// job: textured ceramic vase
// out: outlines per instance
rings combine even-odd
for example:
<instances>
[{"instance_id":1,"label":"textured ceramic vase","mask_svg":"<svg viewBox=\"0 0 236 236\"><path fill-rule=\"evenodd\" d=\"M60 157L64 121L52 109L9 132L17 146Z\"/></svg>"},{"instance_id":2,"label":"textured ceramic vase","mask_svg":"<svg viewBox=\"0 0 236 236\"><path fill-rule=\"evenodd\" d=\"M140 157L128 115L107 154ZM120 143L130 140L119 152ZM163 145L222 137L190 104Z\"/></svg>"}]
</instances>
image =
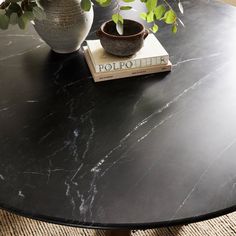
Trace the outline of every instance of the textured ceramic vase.
<instances>
[{"instance_id":1,"label":"textured ceramic vase","mask_svg":"<svg viewBox=\"0 0 236 236\"><path fill-rule=\"evenodd\" d=\"M80 6L80 0L41 0L40 3L44 9L46 15L46 19L42 20L35 20L34 25L37 32L44 41L51 47L53 51L60 53L70 53L75 51L79 49L81 44L87 36L91 28L93 21L94 13L92 8L87 12L83 11Z\"/></svg>"}]
</instances>

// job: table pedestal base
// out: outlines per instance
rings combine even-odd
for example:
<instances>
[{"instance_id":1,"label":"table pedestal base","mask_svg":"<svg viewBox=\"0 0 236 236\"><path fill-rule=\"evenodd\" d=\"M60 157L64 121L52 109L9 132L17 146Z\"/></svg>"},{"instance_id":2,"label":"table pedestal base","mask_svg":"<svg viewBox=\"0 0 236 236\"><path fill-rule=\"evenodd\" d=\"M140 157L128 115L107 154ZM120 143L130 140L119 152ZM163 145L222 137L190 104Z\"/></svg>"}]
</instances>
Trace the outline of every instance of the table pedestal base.
<instances>
[{"instance_id":1,"label":"table pedestal base","mask_svg":"<svg viewBox=\"0 0 236 236\"><path fill-rule=\"evenodd\" d=\"M107 236L131 236L131 230L107 230L105 234Z\"/></svg>"}]
</instances>

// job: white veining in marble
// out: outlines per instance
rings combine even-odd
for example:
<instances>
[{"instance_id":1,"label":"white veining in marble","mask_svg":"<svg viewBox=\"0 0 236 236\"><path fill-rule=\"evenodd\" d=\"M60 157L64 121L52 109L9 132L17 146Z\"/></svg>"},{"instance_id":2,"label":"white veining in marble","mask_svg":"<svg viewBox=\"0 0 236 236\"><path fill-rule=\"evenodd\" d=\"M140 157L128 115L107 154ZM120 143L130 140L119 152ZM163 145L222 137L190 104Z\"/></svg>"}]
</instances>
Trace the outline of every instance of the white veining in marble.
<instances>
[{"instance_id":1,"label":"white veining in marble","mask_svg":"<svg viewBox=\"0 0 236 236\"><path fill-rule=\"evenodd\" d=\"M147 137L156 129L166 122L167 120L171 119L174 115L172 114L168 116L163 120L161 121L156 125L154 126L146 133L144 134L146 135L144 135L137 140L138 143L145 139Z\"/></svg>"},{"instance_id":2,"label":"white veining in marble","mask_svg":"<svg viewBox=\"0 0 236 236\"><path fill-rule=\"evenodd\" d=\"M21 189L18 193L18 196L22 198L25 198L25 196L22 192Z\"/></svg>"},{"instance_id":3,"label":"white veining in marble","mask_svg":"<svg viewBox=\"0 0 236 236\"><path fill-rule=\"evenodd\" d=\"M68 196L71 205L72 207L72 216L75 210L76 206L76 204L74 198L71 194L71 188L70 184L66 181L64 183L66 186L66 193L65 194L67 198Z\"/></svg>"},{"instance_id":4,"label":"white veining in marble","mask_svg":"<svg viewBox=\"0 0 236 236\"><path fill-rule=\"evenodd\" d=\"M100 170L100 168L102 165L106 160L107 159L114 153L112 152L114 152L122 147L122 144L119 144L119 145L115 147L106 154L103 159L100 160L91 170L91 172L99 172Z\"/></svg>"},{"instance_id":5,"label":"white veining in marble","mask_svg":"<svg viewBox=\"0 0 236 236\"><path fill-rule=\"evenodd\" d=\"M4 181L6 179L3 177L4 176L0 174L0 179Z\"/></svg>"},{"instance_id":6,"label":"white veining in marble","mask_svg":"<svg viewBox=\"0 0 236 236\"><path fill-rule=\"evenodd\" d=\"M87 213L88 208L86 204L86 200L85 200L83 195L81 194L80 193L78 189L77 191L77 197L80 199L81 203L79 207L80 212L82 215L86 214L86 211Z\"/></svg>"},{"instance_id":7,"label":"white veining in marble","mask_svg":"<svg viewBox=\"0 0 236 236\"><path fill-rule=\"evenodd\" d=\"M48 113L45 117L44 115L43 120L45 120L51 117L56 113L53 112Z\"/></svg>"},{"instance_id":8,"label":"white veining in marble","mask_svg":"<svg viewBox=\"0 0 236 236\"><path fill-rule=\"evenodd\" d=\"M14 42L10 41L5 45L8 46L12 45L12 43Z\"/></svg>"},{"instance_id":9,"label":"white veining in marble","mask_svg":"<svg viewBox=\"0 0 236 236\"><path fill-rule=\"evenodd\" d=\"M180 94L175 97L170 101L153 113L146 117L141 121L131 130L119 141L118 145L113 148L91 169L91 172L99 172L101 167L106 160L116 151L122 148L130 136L131 137L137 131L147 123L153 118L157 115L160 114L167 109L173 104L177 102L183 97L191 91L194 90L200 86L203 82L204 81L211 76L211 74L217 72L215 71L209 73L189 87L183 90ZM223 65L219 67L217 71L223 68L226 64L223 64Z\"/></svg>"},{"instance_id":10,"label":"white veining in marble","mask_svg":"<svg viewBox=\"0 0 236 236\"><path fill-rule=\"evenodd\" d=\"M25 171L21 173L25 174L38 175L42 175L43 176L47 174L39 172L29 171Z\"/></svg>"},{"instance_id":11,"label":"white veining in marble","mask_svg":"<svg viewBox=\"0 0 236 236\"><path fill-rule=\"evenodd\" d=\"M204 60L209 58L216 57L220 56L222 53L216 52L217 53L210 54L210 55L205 57L201 57L191 58L180 61L176 62L178 63L173 64L173 67L175 67L181 64L194 61Z\"/></svg>"},{"instance_id":12,"label":"white veining in marble","mask_svg":"<svg viewBox=\"0 0 236 236\"><path fill-rule=\"evenodd\" d=\"M37 100L27 100L26 103L39 103L39 101Z\"/></svg>"},{"instance_id":13,"label":"white veining in marble","mask_svg":"<svg viewBox=\"0 0 236 236\"><path fill-rule=\"evenodd\" d=\"M54 129L50 130L49 132L42 136L38 142L38 144L40 144L44 142L54 131Z\"/></svg>"},{"instance_id":14,"label":"white veining in marble","mask_svg":"<svg viewBox=\"0 0 236 236\"><path fill-rule=\"evenodd\" d=\"M156 129L165 123L165 122L173 117L173 114L169 116L164 120L160 122L149 130L149 132L148 132L129 147L127 151L117 160L114 162L107 168L101 173L100 172L100 168L105 161L105 159L103 159L90 171L93 173L93 177L91 182L90 183L90 188L88 191L89 195L85 198L83 194L78 194L78 197L80 197L81 204L80 207L81 214L86 214L89 209L90 215L91 217L92 215L92 209L95 198L98 191L97 188L96 183L100 178L104 176L107 171L108 171L121 160L124 158L128 151L129 151L136 145L143 140L149 135ZM111 150L106 156L107 159L114 151L116 151L119 146L115 147L117 148ZM84 204L87 203L87 205ZM124 141L126 140L125 138Z\"/></svg>"},{"instance_id":15,"label":"white veining in marble","mask_svg":"<svg viewBox=\"0 0 236 236\"><path fill-rule=\"evenodd\" d=\"M100 175L100 176L104 176L112 167L119 163L127 156L128 152L134 148L137 145L150 135L153 131L160 127L175 115L176 114L172 114L168 116L163 120L159 122L159 123L155 125L145 133L142 137L138 138L138 140L131 145L129 147L121 156L104 170Z\"/></svg>"},{"instance_id":16,"label":"white veining in marble","mask_svg":"<svg viewBox=\"0 0 236 236\"><path fill-rule=\"evenodd\" d=\"M61 168L54 168L52 169L50 168L51 164L50 164L48 169L42 172L32 171L25 171L20 173L24 174L35 175L48 176L46 177L50 178L52 173L61 172L74 172L74 170L70 170ZM50 159L49 162L51 161Z\"/></svg>"},{"instance_id":17,"label":"white veining in marble","mask_svg":"<svg viewBox=\"0 0 236 236\"><path fill-rule=\"evenodd\" d=\"M142 100L143 99L143 95L141 96L140 97L135 103L133 107L132 113L133 115L136 111L138 106Z\"/></svg>"},{"instance_id":18,"label":"white veining in marble","mask_svg":"<svg viewBox=\"0 0 236 236\"><path fill-rule=\"evenodd\" d=\"M61 168L62 169L57 168L59 169L52 169L48 168L47 173L48 178L47 179L47 183L48 183L51 177L52 173L59 172L64 172L65 170Z\"/></svg>"},{"instance_id":19,"label":"white veining in marble","mask_svg":"<svg viewBox=\"0 0 236 236\"><path fill-rule=\"evenodd\" d=\"M20 56L21 56L28 53L40 48L44 46L45 46L45 44L41 44L34 47L35 48L30 49L14 54L9 55L4 57L0 57L0 61L3 61L13 58Z\"/></svg>"},{"instance_id":20,"label":"white veining in marble","mask_svg":"<svg viewBox=\"0 0 236 236\"><path fill-rule=\"evenodd\" d=\"M83 159L81 160L84 160L86 156L88 151L89 151L89 149L91 142L93 139L95 133L95 129L93 121L91 117L91 116L87 116L86 120L89 117L90 129L91 129L90 132L89 136L86 143L84 152L83 153L81 158ZM83 167L83 163L81 163L73 176L72 175L71 182L76 185L77 185L77 182L73 180L77 177L77 176L79 172L82 168Z\"/></svg>"},{"instance_id":21,"label":"white veining in marble","mask_svg":"<svg viewBox=\"0 0 236 236\"><path fill-rule=\"evenodd\" d=\"M88 192L89 194L86 200L87 203L88 201L88 206L89 206L88 208L90 213L90 217L92 217L92 209L95 198L98 192L96 184L96 182L99 178L98 177L98 173L94 172L93 174L93 178L90 184L90 188Z\"/></svg>"},{"instance_id":22,"label":"white veining in marble","mask_svg":"<svg viewBox=\"0 0 236 236\"><path fill-rule=\"evenodd\" d=\"M168 116L157 124L152 127L143 135L130 145L120 157L119 159L115 161L103 171L101 173L101 169L106 160L110 158L115 152L120 150L126 147L126 143L130 137L132 137L134 133L139 130L143 126L148 123L153 117L154 119L156 115L161 113L167 109L173 104L179 101L182 97L186 96L189 92L194 90L199 87L202 83L206 81L206 79L211 78L211 75L224 67L228 63L226 63L219 67L217 71L211 72L206 75L189 87L183 90L182 92L156 111L151 114L142 120L119 141L118 145L111 149L91 170L93 174L93 179L91 182L90 189L91 195L86 198L90 200L90 208L89 206L90 212L93 205L93 201L96 196L97 191L96 186L96 182L102 177L115 165L124 158L125 158L128 152L138 143L142 141L149 136L152 132L174 116L174 113ZM191 195L195 188L196 188L197 184L190 192L186 198L177 210L173 217L174 218L175 216L184 205Z\"/></svg>"},{"instance_id":23,"label":"white veining in marble","mask_svg":"<svg viewBox=\"0 0 236 236\"><path fill-rule=\"evenodd\" d=\"M75 81L74 81L67 84L62 87L64 88L68 88L75 85L79 83L81 83L81 81L79 80Z\"/></svg>"},{"instance_id":24,"label":"white veining in marble","mask_svg":"<svg viewBox=\"0 0 236 236\"><path fill-rule=\"evenodd\" d=\"M74 212L76 207L76 205L75 201L73 197L72 196L70 201L72 206L72 212Z\"/></svg>"},{"instance_id":25,"label":"white veining in marble","mask_svg":"<svg viewBox=\"0 0 236 236\"><path fill-rule=\"evenodd\" d=\"M75 105L76 103L74 99L71 99L68 104L69 106L69 112L68 119L73 120L71 121L76 121L77 120L77 116L75 114L74 116L75 109L76 111Z\"/></svg>"},{"instance_id":26,"label":"white veining in marble","mask_svg":"<svg viewBox=\"0 0 236 236\"><path fill-rule=\"evenodd\" d=\"M69 196L70 194L70 184L66 181L65 180L65 184L67 188L66 189L66 196Z\"/></svg>"},{"instance_id":27,"label":"white veining in marble","mask_svg":"<svg viewBox=\"0 0 236 236\"><path fill-rule=\"evenodd\" d=\"M0 112L6 111L10 109L7 107L4 108L0 108Z\"/></svg>"},{"instance_id":28,"label":"white veining in marble","mask_svg":"<svg viewBox=\"0 0 236 236\"><path fill-rule=\"evenodd\" d=\"M74 175L72 176L71 181L73 184L77 185L77 181L76 183L74 180L77 176L77 175L82 168L84 164L82 162L79 167L77 169Z\"/></svg>"},{"instance_id":29,"label":"white veining in marble","mask_svg":"<svg viewBox=\"0 0 236 236\"><path fill-rule=\"evenodd\" d=\"M64 142L64 145L55 150L53 153L49 154L46 158L50 159L54 157L59 153L66 149L70 144L68 142Z\"/></svg>"},{"instance_id":30,"label":"white veining in marble","mask_svg":"<svg viewBox=\"0 0 236 236\"><path fill-rule=\"evenodd\" d=\"M88 139L86 143L86 147L85 150L82 155L82 159L85 159L86 156L90 146L90 144L93 138L95 133L95 129L93 121L90 116L89 120L91 128L91 131Z\"/></svg>"},{"instance_id":31,"label":"white veining in marble","mask_svg":"<svg viewBox=\"0 0 236 236\"><path fill-rule=\"evenodd\" d=\"M74 129L72 133L72 137L73 137L71 141L67 141L67 142L69 145L69 149L71 153L74 158L74 159L77 163L79 154L78 152L79 150L78 144L79 136L80 131L79 133L79 129L75 128L77 129Z\"/></svg>"}]
</instances>

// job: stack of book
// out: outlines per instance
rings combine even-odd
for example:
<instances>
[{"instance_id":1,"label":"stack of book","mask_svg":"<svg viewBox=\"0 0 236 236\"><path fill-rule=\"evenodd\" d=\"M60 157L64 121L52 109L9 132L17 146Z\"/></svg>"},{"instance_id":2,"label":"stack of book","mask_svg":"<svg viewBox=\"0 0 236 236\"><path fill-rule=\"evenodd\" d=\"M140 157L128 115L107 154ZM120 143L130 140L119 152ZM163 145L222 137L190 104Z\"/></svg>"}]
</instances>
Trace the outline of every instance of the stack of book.
<instances>
[{"instance_id":1,"label":"stack of book","mask_svg":"<svg viewBox=\"0 0 236 236\"><path fill-rule=\"evenodd\" d=\"M100 40L87 40L87 46L84 47L84 55L92 75L95 82L110 80L129 77L140 75L171 71L172 65L169 59L169 55L167 52L155 36L154 34L149 34L144 42L144 46L135 55L128 57L119 57L106 53L100 43Z\"/></svg>"}]
</instances>

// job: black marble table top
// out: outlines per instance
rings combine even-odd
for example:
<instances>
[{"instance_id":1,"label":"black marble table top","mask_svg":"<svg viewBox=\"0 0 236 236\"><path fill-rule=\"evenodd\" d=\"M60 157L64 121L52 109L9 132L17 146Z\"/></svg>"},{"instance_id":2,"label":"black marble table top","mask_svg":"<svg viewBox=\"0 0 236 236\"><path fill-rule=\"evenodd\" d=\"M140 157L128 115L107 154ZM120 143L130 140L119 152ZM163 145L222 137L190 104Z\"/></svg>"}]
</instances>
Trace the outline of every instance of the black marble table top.
<instances>
[{"instance_id":1,"label":"black marble table top","mask_svg":"<svg viewBox=\"0 0 236 236\"><path fill-rule=\"evenodd\" d=\"M186 12L182 18L186 28L179 27L179 33L173 36L168 26L163 26L157 36L171 56L171 60L174 65L172 72L99 83L94 83L85 62L82 51L68 55L56 55L39 38L31 26L26 32L14 28L0 32L0 207L33 218L63 224L94 228L127 228L132 229L147 228L192 222L206 219L234 211L236 203L236 8L214 1L182 1ZM113 5L108 9L95 8L95 18L93 28L88 38L96 38L95 31L101 23L110 18Z\"/></svg>"}]
</instances>

